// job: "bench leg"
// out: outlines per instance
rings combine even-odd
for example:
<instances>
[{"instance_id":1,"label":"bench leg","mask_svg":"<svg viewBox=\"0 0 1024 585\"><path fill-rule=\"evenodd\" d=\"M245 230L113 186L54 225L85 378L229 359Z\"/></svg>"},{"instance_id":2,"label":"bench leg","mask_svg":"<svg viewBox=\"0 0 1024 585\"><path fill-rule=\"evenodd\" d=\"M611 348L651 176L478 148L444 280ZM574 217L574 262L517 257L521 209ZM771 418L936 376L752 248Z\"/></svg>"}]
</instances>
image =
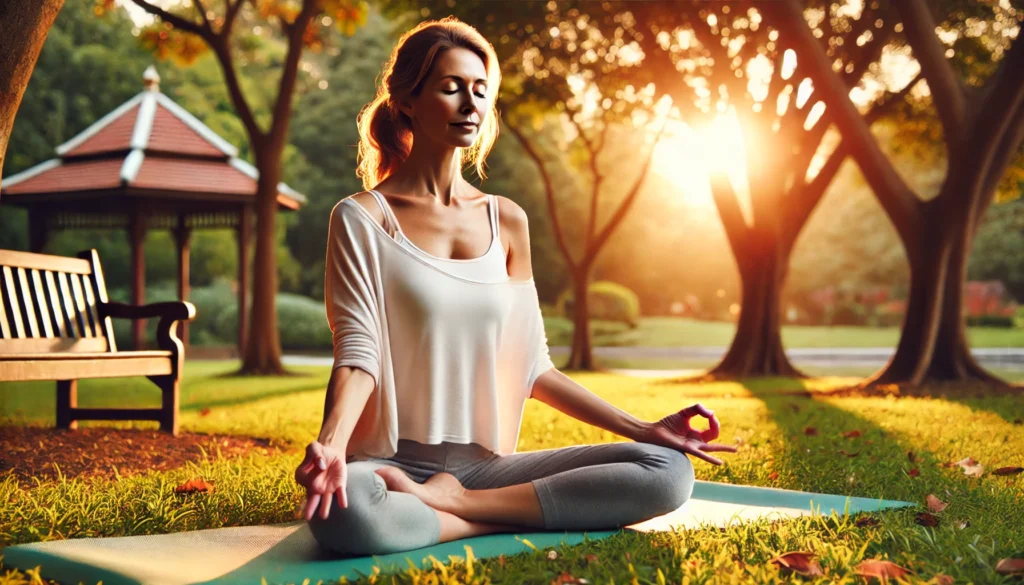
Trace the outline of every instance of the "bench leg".
<instances>
[{"instance_id":1,"label":"bench leg","mask_svg":"<svg viewBox=\"0 0 1024 585\"><path fill-rule=\"evenodd\" d=\"M72 420L71 409L77 408L78 404L77 399L77 380L62 380L57 381L56 394L56 427L75 430L78 429L78 420Z\"/></svg>"},{"instance_id":2,"label":"bench leg","mask_svg":"<svg viewBox=\"0 0 1024 585\"><path fill-rule=\"evenodd\" d=\"M150 379L160 387L162 394L162 402L160 424L160 430L168 432L173 436L177 437L179 434L179 417L180 383L179 379L175 376L150 377Z\"/></svg>"}]
</instances>

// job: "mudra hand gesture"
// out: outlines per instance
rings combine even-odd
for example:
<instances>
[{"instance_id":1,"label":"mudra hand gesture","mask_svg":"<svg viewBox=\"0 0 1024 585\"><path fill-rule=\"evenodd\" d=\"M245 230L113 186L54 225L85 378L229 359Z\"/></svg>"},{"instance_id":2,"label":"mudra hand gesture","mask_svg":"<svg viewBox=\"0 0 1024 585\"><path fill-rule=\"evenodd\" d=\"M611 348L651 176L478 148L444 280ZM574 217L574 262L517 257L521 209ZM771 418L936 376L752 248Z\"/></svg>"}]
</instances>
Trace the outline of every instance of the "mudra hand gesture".
<instances>
[{"instance_id":1,"label":"mudra hand gesture","mask_svg":"<svg viewBox=\"0 0 1024 585\"><path fill-rule=\"evenodd\" d=\"M737 447L729 445L708 444L719 436L720 424L712 411L698 403L667 416L657 422L650 425L641 440L643 442L669 447L700 458L715 465L722 465L722 461L707 453L712 452L737 452ZM698 431L691 426L690 419L698 415L709 419L709 428L704 431Z\"/></svg>"}]
</instances>

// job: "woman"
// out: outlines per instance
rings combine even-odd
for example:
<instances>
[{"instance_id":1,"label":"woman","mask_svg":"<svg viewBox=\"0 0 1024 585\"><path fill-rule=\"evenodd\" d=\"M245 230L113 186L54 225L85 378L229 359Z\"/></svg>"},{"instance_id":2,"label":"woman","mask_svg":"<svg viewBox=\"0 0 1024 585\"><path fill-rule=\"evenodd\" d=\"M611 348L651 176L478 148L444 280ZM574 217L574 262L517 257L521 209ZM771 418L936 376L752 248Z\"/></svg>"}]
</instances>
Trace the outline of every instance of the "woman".
<instances>
[{"instance_id":1,"label":"woman","mask_svg":"<svg viewBox=\"0 0 1024 585\"><path fill-rule=\"evenodd\" d=\"M376 98L360 113L359 175L369 190L341 200L332 211L327 248L325 299L335 347L334 369L329 382L322 429L294 474L308 492L303 514L322 548L343 556L385 554L488 533L505 531L610 529L646 520L680 507L693 491L694 471L686 453L720 466L712 451L735 452L736 447L707 444L719 435L719 421L699 403L653 423L643 422L597 397L557 370L549 358L532 270L526 214L512 200L478 191L461 176L464 152L483 177L482 164L497 135L496 93L501 80L494 49L475 29L451 17L423 23L404 35L392 53ZM570 415L634 441L515 453L525 399L532 396ZM697 415L710 419L708 431L694 431L688 420Z\"/></svg>"}]
</instances>

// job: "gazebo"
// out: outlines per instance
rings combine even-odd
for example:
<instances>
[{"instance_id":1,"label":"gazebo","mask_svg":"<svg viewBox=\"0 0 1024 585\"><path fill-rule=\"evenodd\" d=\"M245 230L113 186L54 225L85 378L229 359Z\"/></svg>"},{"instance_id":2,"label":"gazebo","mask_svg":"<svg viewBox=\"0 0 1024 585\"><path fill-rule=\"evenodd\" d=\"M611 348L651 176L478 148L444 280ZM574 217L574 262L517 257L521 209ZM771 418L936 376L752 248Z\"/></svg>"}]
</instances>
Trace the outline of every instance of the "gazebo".
<instances>
[{"instance_id":1,"label":"gazebo","mask_svg":"<svg viewBox=\"0 0 1024 585\"><path fill-rule=\"evenodd\" d=\"M169 229L174 237L178 256L178 297L188 301L190 236L193 229L234 227L238 244L238 352L242 356L248 326L247 301L250 278L248 255L252 233L258 169L237 157L238 150L159 90L159 76L152 65L142 74L145 89L55 149L58 156L2 180L0 204L18 205L28 209L30 251L41 252L51 233L62 229L105 228L126 229L131 248L131 303L143 305L145 296L145 265L143 242L148 229ZM282 182L278 184L277 202L280 210L297 210L307 199ZM132 323L133 346L141 350L145 323L140 320ZM181 339L187 343L187 331L180 331Z\"/></svg>"}]
</instances>

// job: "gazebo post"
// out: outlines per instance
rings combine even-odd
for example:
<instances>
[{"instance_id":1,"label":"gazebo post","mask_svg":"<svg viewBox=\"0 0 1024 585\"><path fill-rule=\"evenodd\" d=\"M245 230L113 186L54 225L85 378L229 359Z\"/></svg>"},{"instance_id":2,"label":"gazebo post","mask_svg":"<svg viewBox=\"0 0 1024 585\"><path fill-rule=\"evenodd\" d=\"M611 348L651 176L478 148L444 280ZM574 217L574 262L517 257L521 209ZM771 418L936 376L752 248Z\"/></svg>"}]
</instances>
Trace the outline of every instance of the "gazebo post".
<instances>
[{"instance_id":1,"label":"gazebo post","mask_svg":"<svg viewBox=\"0 0 1024 585\"><path fill-rule=\"evenodd\" d=\"M186 215L179 214L176 228L172 230L177 245L178 275L178 296L180 301L188 301L190 293L190 250L191 228L186 225ZM182 321L179 326L178 336L181 340L184 347L188 348L188 324Z\"/></svg>"},{"instance_id":2,"label":"gazebo post","mask_svg":"<svg viewBox=\"0 0 1024 585\"><path fill-rule=\"evenodd\" d=\"M241 358L244 354L248 331L248 318L247 303L250 275L249 264L248 260L249 256L248 252L252 228L252 214L249 206L243 205L239 213L239 221L237 225L238 259L238 347L238 354Z\"/></svg>"},{"instance_id":3,"label":"gazebo post","mask_svg":"<svg viewBox=\"0 0 1024 585\"><path fill-rule=\"evenodd\" d=\"M45 223L45 213L33 208L28 209L29 229L29 247L31 252L37 253L41 253L45 247L49 236L47 225Z\"/></svg>"},{"instance_id":4,"label":"gazebo post","mask_svg":"<svg viewBox=\"0 0 1024 585\"><path fill-rule=\"evenodd\" d=\"M147 228L146 216L137 208L132 214L129 227L129 235L131 251L131 265L130 269L132 282L131 290L132 298L132 304L141 305L145 304L145 270L144 241ZM138 350L143 349L143 339L146 321L142 319L134 319L132 323L132 333L133 349Z\"/></svg>"}]
</instances>

